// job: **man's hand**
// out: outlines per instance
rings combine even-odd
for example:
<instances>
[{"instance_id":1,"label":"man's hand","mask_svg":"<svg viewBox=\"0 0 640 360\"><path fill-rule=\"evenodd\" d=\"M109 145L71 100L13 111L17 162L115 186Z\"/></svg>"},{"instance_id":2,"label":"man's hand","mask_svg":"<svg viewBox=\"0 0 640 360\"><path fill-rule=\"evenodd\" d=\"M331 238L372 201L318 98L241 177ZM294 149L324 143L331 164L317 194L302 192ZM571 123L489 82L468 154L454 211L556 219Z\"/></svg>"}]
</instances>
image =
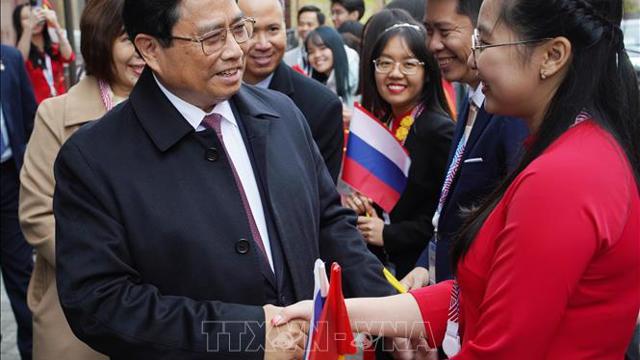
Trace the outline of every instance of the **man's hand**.
<instances>
[{"instance_id":1,"label":"man's hand","mask_svg":"<svg viewBox=\"0 0 640 360\"><path fill-rule=\"evenodd\" d=\"M429 273L427 269L423 267L416 267L400 281L404 285L407 290L413 290L421 288L427 286L429 283Z\"/></svg>"},{"instance_id":2,"label":"man's hand","mask_svg":"<svg viewBox=\"0 0 640 360\"><path fill-rule=\"evenodd\" d=\"M394 360L415 360L415 351L410 340L406 338L395 338L391 339L385 338L385 341L392 342L393 349L392 356Z\"/></svg>"},{"instance_id":3,"label":"man's hand","mask_svg":"<svg viewBox=\"0 0 640 360\"><path fill-rule=\"evenodd\" d=\"M304 355L304 348L307 340L308 322L301 320L294 320L276 327L272 318L281 313L282 308L271 305L263 306L265 314L266 329L265 336L265 360L291 360L302 359Z\"/></svg>"}]
</instances>

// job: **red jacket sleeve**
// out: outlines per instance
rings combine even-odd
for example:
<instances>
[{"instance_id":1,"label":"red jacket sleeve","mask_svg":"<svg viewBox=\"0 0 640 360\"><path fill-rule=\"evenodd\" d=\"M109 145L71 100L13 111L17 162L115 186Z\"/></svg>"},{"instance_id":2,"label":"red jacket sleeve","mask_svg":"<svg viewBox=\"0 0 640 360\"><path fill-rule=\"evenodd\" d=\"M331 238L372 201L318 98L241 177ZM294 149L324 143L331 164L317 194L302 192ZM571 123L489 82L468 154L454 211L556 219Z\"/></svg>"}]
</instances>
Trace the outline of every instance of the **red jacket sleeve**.
<instances>
[{"instance_id":1,"label":"red jacket sleeve","mask_svg":"<svg viewBox=\"0 0 640 360\"><path fill-rule=\"evenodd\" d=\"M427 335L427 340L430 347L440 346L443 340L447 323L450 298L453 281L449 280L435 285L429 286L410 292L415 299L419 307L425 327L425 331Z\"/></svg>"}]
</instances>

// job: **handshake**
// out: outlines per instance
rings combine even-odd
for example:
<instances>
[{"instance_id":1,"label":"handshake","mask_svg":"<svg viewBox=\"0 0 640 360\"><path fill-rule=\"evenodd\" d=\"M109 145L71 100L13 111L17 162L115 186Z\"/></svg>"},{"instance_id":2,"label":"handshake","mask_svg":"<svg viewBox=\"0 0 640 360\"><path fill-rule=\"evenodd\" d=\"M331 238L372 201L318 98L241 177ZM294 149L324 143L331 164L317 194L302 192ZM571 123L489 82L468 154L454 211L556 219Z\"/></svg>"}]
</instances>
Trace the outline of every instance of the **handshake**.
<instances>
[{"instance_id":1,"label":"handshake","mask_svg":"<svg viewBox=\"0 0 640 360\"><path fill-rule=\"evenodd\" d=\"M302 301L288 307L284 308L268 305L263 306L265 317L266 326L265 337L265 360L291 360L304 359L304 350L307 342L309 329L309 323L312 311L312 301Z\"/></svg>"}]
</instances>

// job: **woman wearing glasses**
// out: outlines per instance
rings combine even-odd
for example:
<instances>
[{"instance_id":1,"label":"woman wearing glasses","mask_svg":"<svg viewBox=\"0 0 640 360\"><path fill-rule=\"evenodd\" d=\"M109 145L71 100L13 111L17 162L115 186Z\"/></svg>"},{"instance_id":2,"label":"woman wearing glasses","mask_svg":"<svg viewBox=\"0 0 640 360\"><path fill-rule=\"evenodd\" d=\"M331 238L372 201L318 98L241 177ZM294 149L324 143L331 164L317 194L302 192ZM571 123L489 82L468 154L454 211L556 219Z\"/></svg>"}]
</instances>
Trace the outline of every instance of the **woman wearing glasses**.
<instances>
[{"instance_id":1,"label":"woman wearing glasses","mask_svg":"<svg viewBox=\"0 0 640 360\"><path fill-rule=\"evenodd\" d=\"M421 289L410 294L381 299L351 299L347 304L352 321L360 328L382 324L371 331L393 336L426 336L432 344L441 345L452 359L600 359L622 359L632 333L640 305L640 147L639 94L633 69L623 45L623 35L619 27L622 11L622 0L485 0L481 8L473 54L469 60L477 69L484 86L487 111L524 118L533 134L527 143L527 151L519 166L483 204L472 212L454 248L452 264L456 264L457 283L449 281ZM306 303L284 310L284 320L308 312Z\"/></svg>"},{"instance_id":2,"label":"woman wearing glasses","mask_svg":"<svg viewBox=\"0 0 640 360\"><path fill-rule=\"evenodd\" d=\"M106 359L74 336L61 309L56 285L55 222L52 205L55 182L53 174L53 165L62 144L83 125L102 116L114 106L127 98L145 65L125 33L122 18L123 0L92 0L87 3L81 18L80 28L82 32L81 51L85 62L87 75L66 94L43 101L37 111L33 133L27 147L21 175L20 206L20 221L26 239L35 248L37 255L28 291L28 304L33 314L33 359Z\"/></svg>"},{"instance_id":3,"label":"woman wearing glasses","mask_svg":"<svg viewBox=\"0 0 640 360\"><path fill-rule=\"evenodd\" d=\"M432 231L430 220L434 213L443 179L454 127L441 83L440 72L435 59L426 48L424 29L416 23L390 21L387 28L378 37L372 48L371 57L365 60L368 67L364 72L363 87L376 89L369 102L372 106L368 110L381 120L404 146L411 157L411 167L409 171L408 184L396 206L390 214L384 214L366 198L357 194L345 198L345 204L359 214L358 227L370 247L383 261L394 265L397 276L404 277L414 266L417 259ZM389 220L386 224L384 220L387 216Z\"/></svg>"}]
</instances>

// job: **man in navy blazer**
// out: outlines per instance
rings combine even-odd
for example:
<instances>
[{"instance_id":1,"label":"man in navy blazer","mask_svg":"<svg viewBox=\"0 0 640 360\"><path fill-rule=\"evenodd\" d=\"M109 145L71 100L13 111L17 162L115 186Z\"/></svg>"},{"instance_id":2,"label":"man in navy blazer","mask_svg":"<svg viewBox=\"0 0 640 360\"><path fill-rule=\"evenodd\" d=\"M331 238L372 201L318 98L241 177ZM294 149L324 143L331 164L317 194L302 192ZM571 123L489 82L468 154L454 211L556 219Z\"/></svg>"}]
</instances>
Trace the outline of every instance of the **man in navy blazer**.
<instances>
[{"instance_id":1,"label":"man in navy blazer","mask_svg":"<svg viewBox=\"0 0 640 360\"><path fill-rule=\"evenodd\" d=\"M443 75L448 81L465 83L469 88L469 94L458 119L448 161L448 171L440 198L440 204L433 219L433 223L436 233L422 253L413 271L401 281L411 289L452 278L453 274L450 259L451 242L461 227L464 219L463 210L472 208L484 199L517 164L522 154L522 143L528 134L527 126L519 119L489 114L484 109L484 97L481 84L476 70L469 65L467 60L471 52L471 38L477 19L482 0L427 0L424 23L428 33L428 46L437 58ZM460 158L456 158L456 153L464 145Z\"/></svg>"},{"instance_id":2,"label":"man in navy blazer","mask_svg":"<svg viewBox=\"0 0 640 360\"><path fill-rule=\"evenodd\" d=\"M26 293L33 266L33 249L26 243L19 226L18 215L19 173L23 162L24 152L33 127L36 105L31 85L25 70L23 58L17 49L0 44L1 53L0 58L1 108L0 135L2 139L0 147L0 174L1 184L0 188L1 212L1 265L3 279L16 319L18 329L17 336L18 347L23 359L31 359L32 327L31 313L26 304Z\"/></svg>"},{"instance_id":3,"label":"man in navy blazer","mask_svg":"<svg viewBox=\"0 0 640 360\"><path fill-rule=\"evenodd\" d=\"M55 165L56 187L55 195L57 280L62 308L75 335L98 351L116 359L277 359L303 355L300 323L285 329L272 328L270 319L278 313L271 304L281 306L312 297L314 260L337 261L342 268L346 296L380 296L394 292L382 276L382 266L367 250L355 226L355 214L341 206L337 192L302 114L286 95L242 84L243 54L238 44L251 38L252 20L244 17L234 0L126 0L123 14L126 30L148 65L128 99L99 120L82 128L63 145Z\"/></svg>"},{"instance_id":4,"label":"man in navy blazer","mask_svg":"<svg viewBox=\"0 0 640 360\"><path fill-rule=\"evenodd\" d=\"M284 17L284 10L280 0L241 0L237 3L245 15L252 17L256 20L254 37L241 45L246 55L246 67L244 75L244 82L281 92L289 96L302 112L307 121L314 139L335 183L341 169L343 144L344 140L342 114L342 104L337 96L322 84L295 71L282 61L286 47L286 31Z\"/></svg>"}]
</instances>

